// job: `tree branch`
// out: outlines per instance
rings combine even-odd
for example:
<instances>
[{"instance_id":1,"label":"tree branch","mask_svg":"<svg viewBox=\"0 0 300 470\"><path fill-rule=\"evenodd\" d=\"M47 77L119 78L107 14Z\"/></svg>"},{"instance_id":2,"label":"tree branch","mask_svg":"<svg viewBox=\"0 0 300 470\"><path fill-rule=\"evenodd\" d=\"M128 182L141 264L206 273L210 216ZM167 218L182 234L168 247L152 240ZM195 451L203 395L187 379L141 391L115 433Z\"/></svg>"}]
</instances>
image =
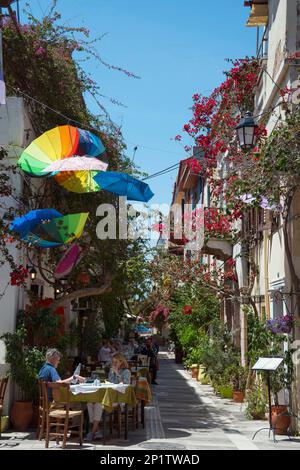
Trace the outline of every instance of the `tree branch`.
<instances>
[{"instance_id":1,"label":"tree branch","mask_svg":"<svg viewBox=\"0 0 300 470\"><path fill-rule=\"evenodd\" d=\"M66 295L65 296L61 298L56 300L52 305L53 308L57 308L57 307L66 305L66 304L71 302L74 300L82 298L99 296L112 291L111 282L107 281L109 282L105 282L102 286L91 288L83 288Z\"/></svg>"}]
</instances>

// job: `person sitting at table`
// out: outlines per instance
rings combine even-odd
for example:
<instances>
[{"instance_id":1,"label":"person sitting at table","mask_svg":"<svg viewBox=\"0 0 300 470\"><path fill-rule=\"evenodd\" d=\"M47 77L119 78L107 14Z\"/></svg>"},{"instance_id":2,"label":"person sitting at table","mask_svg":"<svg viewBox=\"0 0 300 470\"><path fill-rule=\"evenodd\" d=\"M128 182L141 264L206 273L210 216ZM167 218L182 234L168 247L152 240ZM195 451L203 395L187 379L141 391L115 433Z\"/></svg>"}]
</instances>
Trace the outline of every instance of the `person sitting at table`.
<instances>
[{"instance_id":1,"label":"person sitting at table","mask_svg":"<svg viewBox=\"0 0 300 470\"><path fill-rule=\"evenodd\" d=\"M57 371L58 366L62 356L60 352L56 348L52 348L47 350L46 355L46 361L39 371L38 378L45 382L53 382L69 384L74 380L78 380L81 383L85 382L85 378L78 375L72 376L66 379L62 380ZM48 389L48 398L51 403L53 400L52 391Z\"/></svg>"},{"instance_id":2,"label":"person sitting at table","mask_svg":"<svg viewBox=\"0 0 300 470\"><path fill-rule=\"evenodd\" d=\"M131 378L131 373L128 367L127 361L123 355L117 352L112 358L112 362L111 367L108 378L108 382L115 384L130 384ZM101 432L99 430L99 425L101 420L103 409L102 405L98 403L88 403L87 405L89 416L89 420L92 425L92 428L85 438L85 441L92 441L96 439L100 439L103 437Z\"/></svg>"},{"instance_id":3,"label":"person sitting at table","mask_svg":"<svg viewBox=\"0 0 300 470\"><path fill-rule=\"evenodd\" d=\"M112 359L112 363L110 371L108 377L108 382L109 382L116 384L120 384L121 383L126 384L130 384L131 380L131 372L130 372L128 364L124 355L120 353L116 353L113 357Z\"/></svg>"}]
</instances>

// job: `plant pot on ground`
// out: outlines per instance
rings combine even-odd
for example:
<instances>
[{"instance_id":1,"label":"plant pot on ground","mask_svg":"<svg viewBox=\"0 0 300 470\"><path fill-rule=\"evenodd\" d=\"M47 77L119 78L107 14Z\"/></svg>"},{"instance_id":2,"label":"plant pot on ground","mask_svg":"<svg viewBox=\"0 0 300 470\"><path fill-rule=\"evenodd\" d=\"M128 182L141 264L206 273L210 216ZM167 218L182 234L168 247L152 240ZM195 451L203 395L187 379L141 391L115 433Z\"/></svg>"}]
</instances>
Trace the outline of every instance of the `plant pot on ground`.
<instances>
[{"instance_id":1,"label":"plant pot on ground","mask_svg":"<svg viewBox=\"0 0 300 470\"><path fill-rule=\"evenodd\" d=\"M278 435L286 435L288 434L288 430L291 424L291 417L288 413L288 409L286 406L278 405L276 406L272 406L272 426L274 430L275 428L275 434Z\"/></svg>"},{"instance_id":2,"label":"plant pot on ground","mask_svg":"<svg viewBox=\"0 0 300 470\"><path fill-rule=\"evenodd\" d=\"M245 392L237 391L233 391L233 399L235 403L244 403L245 397Z\"/></svg>"},{"instance_id":3,"label":"plant pot on ground","mask_svg":"<svg viewBox=\"0 0 300 470\"><path fill-rule=\"evenodd\" d=\"M210 385L211 383L209 376L207 374L205 367L201 366L199 366L199 372L197 380L203 385Z\"/></svg>"},{"instance_id":4,"label":"plant pot on ground","mask_svg":"<svg viewBox=\"0 0 300 470\"><path fill-rule=\"evenodd\" d=\"M2 416L1 419L0 428L1 426L1 432L5 432L9 427L9 416Z\"/></svg>"},{"instance_id":5,"label":"plant pot on ground","mask_svg":"<svg viewBox=\"0 0 300 470\"><path fill-rule=\"evenodd\" d=\"M192 378L194 379L198 379L199 371L199 366L197 364L193 364L192 366L191 364Z\"/></svg>"},{"instance_id":6,"label":"plant pot on ground","mask_svg":"<svg viewBox=\"0 0 300 470\"><path fill-rule=\"evenodd\" d=\"M31 423L33 416L33 409L32 402L26 401L15 401L12 406L10 416L13 427L17 431L22 432L26 431Z\"/></svg>"},{"instance_id":7,"label":"plant pot on ground","mask_svg":"<svg viewBox=\"0 0 300 470\"><path fill-rule=\"evenodd\" d=\"M237 403L242 403L244 402L246 385L248 372L245 368L238 366L233 366L229 367L226 371L227 374L230 379L230 383L232 387L233 391L233 400Z\"/></svg>"},{"instance_id":8,"label":"plant pot on ground","mask_svg":"<svg viewBox=\"0 0 300 470\"><path fill-rule=\"evenodd\" d=\"M19 431L25 431L31 422L33 414L33 402L37 402L38 398L37 377L38 372L44 361L44 354L36 348L28 346L27 341L27 331L23 325L18 327L14 333L7 333L1 337L4 342L6 349L6 361L10 366L9 372L11 379L15 382L18 387L20 399L16 400L11 410L11 421L14 428Z\"/></svg>"}]
</instances>

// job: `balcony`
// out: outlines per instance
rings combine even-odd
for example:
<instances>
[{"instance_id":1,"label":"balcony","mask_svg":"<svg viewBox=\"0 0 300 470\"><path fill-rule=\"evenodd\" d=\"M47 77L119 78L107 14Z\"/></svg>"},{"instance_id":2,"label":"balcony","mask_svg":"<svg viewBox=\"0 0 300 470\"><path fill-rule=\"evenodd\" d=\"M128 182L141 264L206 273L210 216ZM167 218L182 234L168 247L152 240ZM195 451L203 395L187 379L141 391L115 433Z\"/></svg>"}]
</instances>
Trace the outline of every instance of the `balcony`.
<instances>
[{"instance_id":1,"label":"balcony","mask_svg":"<svg viewBox=\"0 0 300 470\"><path fill-rule=\"evenodd\" d=\"M209 240L205 242L202 249L202 253L204 254L213 256L220 260L225 261L233 257L233 246L231 242L227 240L223 239L214 238L210 238Z\"/></svg>"}]
</instances>

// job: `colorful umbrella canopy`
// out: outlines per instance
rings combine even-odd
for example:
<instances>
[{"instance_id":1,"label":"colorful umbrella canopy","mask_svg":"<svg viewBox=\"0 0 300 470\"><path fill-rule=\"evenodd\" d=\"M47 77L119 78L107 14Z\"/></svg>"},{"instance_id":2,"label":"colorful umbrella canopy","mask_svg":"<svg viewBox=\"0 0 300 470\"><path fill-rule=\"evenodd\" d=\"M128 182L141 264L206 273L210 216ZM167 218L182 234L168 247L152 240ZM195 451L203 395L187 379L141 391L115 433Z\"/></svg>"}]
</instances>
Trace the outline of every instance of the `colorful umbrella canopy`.
<instances>
[{"instance_id":1,"label":"colorful umbrella canopy","mask_svg":"<svg viewBox=\"0 0 300 470\"><path fill-rule=\"evenodd\" d=\"M62 172L56 175L55 179L59 185L63 187L67 190L71 192L78 193L86 193L97 192L101 190L101 187L97 183L94 178L100 172L96 171L75 171L77 172L71 171L73 172Z\"/></svg>"},{"instance_id":2,"label":"colorful umbrella canopy","mask_svg":"<svg viewBox=\"0 0 300 470\"><path fill-rule=\"evenodd\" d=\"M54 277L57 279L60 279L65 277L68 276L80 261L81 259L82 250L79 245L75 244L73 244L64 254L58 264L54 273Z\"/></svg>"},{"instance_id":3,"label":"colorful umbrella canopy","mask_svg":"<svg viewBox=\"0 0 300 470\"><path fill-rule=\"evenodd\" d=\"M81 236L88 217L89 213L80 213L78 214L70 214L62 217L56 218L46 223L40 224L33 229L32 233L37 236L43 240L54 243L67 244L72 242L77 239Z\"/></svg>"},{"instance_id":4,"label":"colorful umbrella canopy","mask_svg":"<svg viewBox=\"0 0 300 470\"><path fill-rule=\"evenodd\" d=\"M71 157L56 161L52 163L42 171L45 173L61 172L86 171L90 171L94 170L101 171L106 171L108 164L96 158L88 157Z\"/></svg>"},{"instance_id":5,"label":"colorful umbrella canopy","mask_svg":"<svg viewBox=\"0 0 300 470\"><path fill-rule=\"evenodd\" d=\"M148 202L154 195L149 186L145 183L125 173L111 172L99 172L94 178L94 179L102 189L111 192L120 196L127 196L128 200L146 202Z\"/></svg>"},{"instance_id":6,"label":"colorful umbrella canopy","mask_svg":"<svg viewBox=\"0 0 300 470\"><path fill-rule=\"evenodd\" d=\"M42 171L53 162L59 160L74 156L84 156L97 157L105 152L105 148L102 143L100 138L96 135L90 132L71 126L68 125L64 126L59 126L46 132L32 142L23 152L17 163L23 171L33 176L38 176L43 177L48 176Z\"/></svg>"},{"instance_id":7,"label":"colorful umbrella canopy","mask_svg":"<svg viewBox=\"0 0 300 470\"><path fill-rule=\"evenodd\" d=\"M45 221L49 221L55 218L62 217L62 214L57 211L53 209L44 209L40 210L35 210L31 211L25 215L14 220L10 225L9 229L18 233L22 239L26 237L29 233L33 229L38 225Z\"/></svg>"}]
</instances>

